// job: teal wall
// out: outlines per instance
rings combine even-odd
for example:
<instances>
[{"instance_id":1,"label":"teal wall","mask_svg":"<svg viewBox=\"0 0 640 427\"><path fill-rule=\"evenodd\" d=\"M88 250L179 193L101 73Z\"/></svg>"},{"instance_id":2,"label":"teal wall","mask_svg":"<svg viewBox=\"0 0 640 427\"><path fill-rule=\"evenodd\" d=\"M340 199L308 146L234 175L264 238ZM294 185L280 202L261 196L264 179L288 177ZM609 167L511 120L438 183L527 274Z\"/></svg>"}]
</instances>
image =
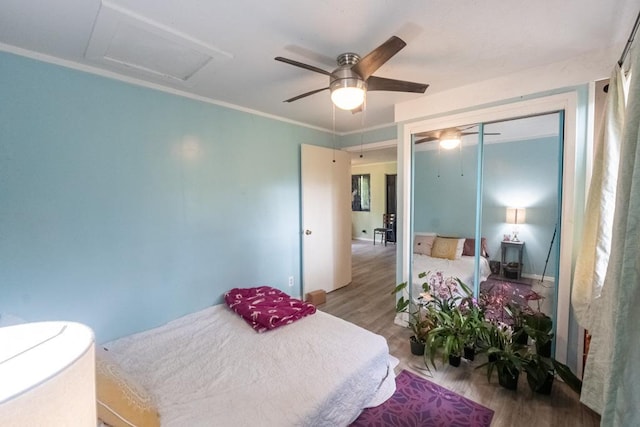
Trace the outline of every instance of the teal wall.
<instances>
[{"instance_id":1,"label":"teal wall","mask_svg":"<svg viewBox=\"0 0 640 427\"><path fill-rule=\"evenodd\" d=\"M484 154L483 183L483 235L487 237L490 253L494 259L500 259L500 242L504 234L513 233L513 225L506 224L506 206L522 207L526 209L526 223L518 226L520 240L525 242L523 273L541 276L544 270L546 278L553 278L557 270L557 251L552 250L545 271L545 264L558 216L558 193L560 140L556 137L552 137L499 144L485 144ZM554 243L554 248L558 246L559 232ZM515 254L509 254L511 258L515 260Z\"/></svg>"},{"instance_id":2,"label":"teal wall","mask_svg":"<svg viewBox=\"0 0 640 427\"><path fill-rule=\"evenodd\" d=\"M99 342L158 325L181 315L221 301L222 294L229 288L267 284L300 295L300 143L332 146L330 134L0 52L0 312L9 312L29 320L67 319L83 322L94 328ZM288 288L288 276L294 276L296 287Z\"/></svg>"},{"instance_id":3,"label":"teal wall","mask_svg":"<svg viewBox=\"0 0 640 427\"><path fill-rule=\"evenodd\" d=\"M477 168L477 150L475 145L465 147L461 150L443 151L439 154L437 150L415 151L414 182L414 214L413 219L415 232L434 232L438 234L448 236L471 237L475 236L475 223L477 180L476 172Z\"/></svg>"},{"instance_id":4,"label":"teal wall","mask_svg":"<svg viewBox=\"0 0 640 427\"><path fill-rule=\"evenodd\" d=\"M492 259L500 259L500 243L504 234L511 234L514 226L506 224L506 206L526 207L526 224L519 226L519 239L525 242L523 274L542 275L557 218L558 200L558 172L559 138L545 138L484 145L482 235L487 238L489 253ZM415 152L415 167L414 230L435 232L444 235L471 237L475 235L477 146L467 146L461 151L442 151L439 156L436 150ZM556 251L552 251L544 277L554 277L556 270ZM460 166L460 154L462 153L463 177ZM515 254L509 252L509 258L515 258Z\"/></svg>"}]
</instances>

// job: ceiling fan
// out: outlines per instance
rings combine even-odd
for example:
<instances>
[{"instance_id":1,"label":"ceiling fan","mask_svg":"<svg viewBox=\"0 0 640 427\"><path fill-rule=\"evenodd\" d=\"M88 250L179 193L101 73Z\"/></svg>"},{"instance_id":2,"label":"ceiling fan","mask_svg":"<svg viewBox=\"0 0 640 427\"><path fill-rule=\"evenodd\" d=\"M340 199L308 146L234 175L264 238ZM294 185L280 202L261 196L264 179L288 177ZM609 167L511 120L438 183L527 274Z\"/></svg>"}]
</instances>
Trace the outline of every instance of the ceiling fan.
<instances>
[{"instance_id":1,"label":"ceiling fan","mask_svg":"<svg viewBox=\"0 0 640 427\"><path fill-rule=\"evenodd\" d=\"M429 85L374 76L372 74L397 53L406 46L405 42L397 36L392 37L362 58L354 53L342 53L337 58L338 68L330 72L316 67L283 57L276 57L275 60L329 76L329 86L304 93L284 101L291 102L330 89L332 102L339 108L346 110L350 110L355 113L361 111L366 91L392 91L401 92L424 93Z\"/></svg>"},{"instance_id":2,"label":"ceiling fan","mask_svg":"<svg viewBox=\"0 0 640 427\"><path fill-rule=\"evenodd\" d=\"M425 132L414 134L418 138L413 142L416 144L435 141L439 141L441 147L445 149L453 149L459 145L463 136L477 134L480 132L468 132L468 130L476 126L476 124L462 128L457 127ZM498 133L484 132L484 135L501 135Z\"/></svg>"}]
</instances>

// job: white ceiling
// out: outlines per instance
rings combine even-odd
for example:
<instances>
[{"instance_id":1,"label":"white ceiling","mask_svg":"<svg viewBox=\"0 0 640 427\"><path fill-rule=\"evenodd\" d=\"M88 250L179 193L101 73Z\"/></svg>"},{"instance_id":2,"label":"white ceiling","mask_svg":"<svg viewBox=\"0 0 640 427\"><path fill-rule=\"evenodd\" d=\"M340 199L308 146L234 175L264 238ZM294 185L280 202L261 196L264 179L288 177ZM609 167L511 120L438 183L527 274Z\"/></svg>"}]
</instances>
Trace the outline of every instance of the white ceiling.
<instances>
[{"instance_id":1,"label":"white ceiling","mask_svg":"<svg viewBox=\"0 0 640 427\"><path fill-rule=\"evenodd\" d=\"M45 1L3 0L0 4L0 49L29 54L21 49L56 58L83 69L99 69L199 96L217 102L329 130L333 130L332 111L328 90L291 103L281 101L302 93L328 86L328 77L275 61L274 57L283 56L330 71L335 67L335 56L349 51L364 55L395 34L409 44L376 72L378 76L430 84L428 94L605 49L611 50L612 58L620 55L638 12L637 0L483 0L403 0L326 0L322 1L270 0L199 1L195 0L67 0ZM417 94L373 92L368 96L365 116L337 110L335 128L340 134L393 123L393 104L425 96Z\"/></svg>"}]
</instances>

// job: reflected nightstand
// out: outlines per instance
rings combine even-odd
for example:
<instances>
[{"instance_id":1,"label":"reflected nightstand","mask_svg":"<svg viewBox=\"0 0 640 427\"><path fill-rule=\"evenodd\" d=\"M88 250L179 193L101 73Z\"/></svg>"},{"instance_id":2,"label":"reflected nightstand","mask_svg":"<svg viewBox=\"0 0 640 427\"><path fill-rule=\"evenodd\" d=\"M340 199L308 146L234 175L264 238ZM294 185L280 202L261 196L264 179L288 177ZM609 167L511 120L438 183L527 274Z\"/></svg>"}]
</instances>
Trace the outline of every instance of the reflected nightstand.
<instances>
[{"instance_id":1,"label":"reflected nightstand","mask_svg":"<svg viewBox=\"0 0 640 427\"><path fill-rule=\"evenodd\" d=\"M509 278L506 273L515 273L515 279L519 280L521 277L523 262L523 252L525 244L523 241L501 241L501 276ZM509 267L507 261L506 262L507 252L509 249L513 249L517 251L518 259L517 267Z\"/></svg>"}]
</instances>

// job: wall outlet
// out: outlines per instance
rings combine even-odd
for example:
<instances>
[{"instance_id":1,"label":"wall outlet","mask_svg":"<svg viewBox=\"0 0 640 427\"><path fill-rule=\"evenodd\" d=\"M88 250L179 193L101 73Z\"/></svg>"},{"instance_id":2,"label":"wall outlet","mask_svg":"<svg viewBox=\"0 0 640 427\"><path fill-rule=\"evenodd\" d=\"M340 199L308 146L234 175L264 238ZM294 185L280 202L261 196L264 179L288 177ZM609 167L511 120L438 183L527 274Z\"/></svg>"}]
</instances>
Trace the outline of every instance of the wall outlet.
<instances>
[{"instance_id":1,"label":"wall outlet","mask_svg":"<svg viewBox=\"0 0 640 427\"><path fill-rule=\"evenodd\" d=\"M289 287L293 287L294 285L294 277L292 276L290 276L288 280L288 283Z\"/></svg>"}]
</instances>

